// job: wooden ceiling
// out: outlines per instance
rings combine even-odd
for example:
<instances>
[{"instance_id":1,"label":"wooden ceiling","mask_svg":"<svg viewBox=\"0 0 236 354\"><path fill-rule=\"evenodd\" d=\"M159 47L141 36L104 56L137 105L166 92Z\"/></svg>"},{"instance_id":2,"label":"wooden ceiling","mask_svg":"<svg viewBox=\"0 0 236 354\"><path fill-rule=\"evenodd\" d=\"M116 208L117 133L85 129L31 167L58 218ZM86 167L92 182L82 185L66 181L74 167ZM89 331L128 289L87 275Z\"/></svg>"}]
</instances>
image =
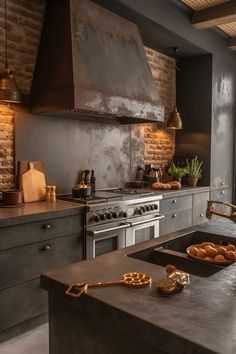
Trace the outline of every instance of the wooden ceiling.
<instances>
[{"instance_id":1,"label":"wooden ceiling","mask_svg":"<svg viewBox=\"0 0 236 354\"><path fill-rule=\"evenodd\" d=\"M231 49L236 50L236 0L183 0L181 1L194 10L192 18L192 24L197 28L202 29L207 28L216 27L226 33L229 37L228 41L228 45Z\"/></svg>"}]
</instances>

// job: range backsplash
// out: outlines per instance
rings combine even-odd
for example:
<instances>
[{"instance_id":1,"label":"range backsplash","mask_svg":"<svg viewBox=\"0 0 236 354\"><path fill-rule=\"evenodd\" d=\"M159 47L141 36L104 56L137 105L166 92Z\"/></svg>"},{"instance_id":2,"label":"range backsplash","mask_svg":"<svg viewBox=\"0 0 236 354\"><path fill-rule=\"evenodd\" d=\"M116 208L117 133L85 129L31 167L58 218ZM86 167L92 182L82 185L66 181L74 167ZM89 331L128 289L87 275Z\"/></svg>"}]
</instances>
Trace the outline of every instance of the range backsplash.
<instances>
[{"instance_id":1,"label":"range backsplash","mask_svg":"<svg viewBox=\"0 0 236 354\"><path fill-rule=\"evenodd\" d=\"M144 127L135 125L115 125L90 122L86 122L70 119L62 119L46 117L17 112L15 121L16 125L16 139L15 144L16 150L16 161L21 160L43 160L46 164L46 171L47 183L57 185L59 192L70 192L73 185L78 181L80 172L85 169L94 169L97 180L97 187L101 188L119 186L130 180L131 176L135 174L131 169L144 164Z\"/></svg>"}]
</instances>

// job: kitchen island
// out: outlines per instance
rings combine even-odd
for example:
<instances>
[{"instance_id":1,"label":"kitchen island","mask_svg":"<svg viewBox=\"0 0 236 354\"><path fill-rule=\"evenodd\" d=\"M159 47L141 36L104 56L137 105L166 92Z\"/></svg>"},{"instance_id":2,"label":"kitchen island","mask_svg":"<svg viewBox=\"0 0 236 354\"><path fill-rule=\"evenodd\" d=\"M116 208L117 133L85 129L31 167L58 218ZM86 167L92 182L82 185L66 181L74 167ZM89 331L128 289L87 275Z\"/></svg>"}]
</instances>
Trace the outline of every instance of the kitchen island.
<instances>
[{"instance_id":1,"label":"kitchen island","mask_svg":"<svg viewBox=\"0 0 236 354\"><path fill-rule=\"evenodd\" d=\"M164 267L152 263L150 256L152 251L164 242L174 240L193 231L200 231L212 233L216 235L227 235L236 239L236 225L230 221L222 219L216 219L208 223L163 236L134 246L104 255L92 260L73 264L41 276L41 286L49 292L50 348L50 354L63 354L69 352L73 354L87 353L91 354L104 353L142 353L209 354L236 354L236 312L235 308L236 296L236 263L224 268L210 276L201 276L191 275L191 284L182 291L168 297L160 296L156 290L157 281L165 277L166 273ZM94 282L104 280L120 279L123 273L132 271L144 272L152 277L152 285L146 288L138 289L132 289L122 286L118 286L90 289L78 299L64 295L69 284L77 282ZM143 260L132 257L138 254L144 255Z\"/></svg>"}]
</instances>

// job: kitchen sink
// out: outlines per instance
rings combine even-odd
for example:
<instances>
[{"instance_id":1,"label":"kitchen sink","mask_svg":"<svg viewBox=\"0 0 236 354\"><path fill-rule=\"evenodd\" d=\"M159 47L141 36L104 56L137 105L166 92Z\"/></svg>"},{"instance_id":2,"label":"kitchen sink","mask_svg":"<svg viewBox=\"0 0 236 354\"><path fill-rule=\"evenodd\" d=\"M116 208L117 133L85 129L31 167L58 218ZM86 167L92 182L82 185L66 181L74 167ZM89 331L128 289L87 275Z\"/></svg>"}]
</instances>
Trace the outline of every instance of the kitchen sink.
<instances>
[{"instance_id":1,"label":"kitchen sink","mask_svg":"<svg viewBox=\"0 0 236 354\"><path fill-rule=\"evenodd\" d=\"M228 236L213 234L199 231L195 231L180 236L172 240L164 242L154 247L149 249L145 249L135 253L129 254L128 256L155 264L165 266L168 264L172 264L176 266L179 270L185 271L191 274L204 277L208 277L225 268L225 266L218 265L196 260L189 257L186 252L186 248L194 244L198 244L206 241L215 243L216 244L226 245L230 242L236 246L236 239Z\"/></svg>"}]
</instances>

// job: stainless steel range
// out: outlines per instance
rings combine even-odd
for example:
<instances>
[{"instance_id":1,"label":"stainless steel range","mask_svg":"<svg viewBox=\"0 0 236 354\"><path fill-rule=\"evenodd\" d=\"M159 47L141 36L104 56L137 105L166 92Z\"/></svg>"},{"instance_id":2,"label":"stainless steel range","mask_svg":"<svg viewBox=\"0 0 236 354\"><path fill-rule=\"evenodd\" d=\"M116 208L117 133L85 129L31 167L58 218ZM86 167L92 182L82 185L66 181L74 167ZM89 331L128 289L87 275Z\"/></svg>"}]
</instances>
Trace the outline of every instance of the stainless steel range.
<instances>
[{"instance_id":1,"label":"stainless steel range","mask_svg":"<svg viewBox=\"0 0 236 354\"><path fill-rule=\"evenodd\" d=\"M164 216L159 213L159 201L163 197L160 195L156 195L151 191L127 189L113 189L111 190L96 191L95 197L84 200L67 195L60 198L66 200L85 204L85 208L86 212L85 217L86 258L89 259L105 253L142 242L159 236L159 222Z\"/></svg>"}]
</instances>

